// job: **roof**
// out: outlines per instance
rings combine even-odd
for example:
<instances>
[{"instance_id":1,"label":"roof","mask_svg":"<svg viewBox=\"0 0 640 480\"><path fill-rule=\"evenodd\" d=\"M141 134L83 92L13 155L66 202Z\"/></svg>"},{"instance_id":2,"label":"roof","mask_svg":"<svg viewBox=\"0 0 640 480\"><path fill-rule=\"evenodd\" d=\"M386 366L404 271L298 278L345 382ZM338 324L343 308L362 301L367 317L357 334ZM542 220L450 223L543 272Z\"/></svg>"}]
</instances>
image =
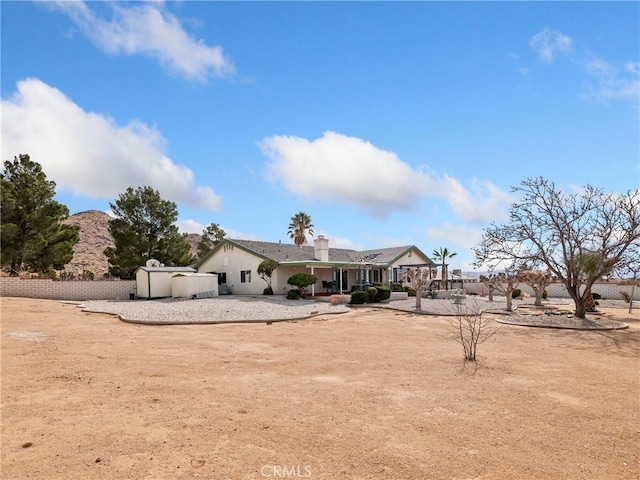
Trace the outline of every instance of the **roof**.
<instances>
[{"instance_id":1,"label":"roof","mask_svg":"<svg viewBox=\"0 0 640 480\"><path fill-rule=\"evenodd\" d=\"M263 259L272 259L281 264L303 263L330 264L359 264L363 263L384 266L390 265L410 251L416 251L434 265L426 255L413 245L357 251L352 249L329 248L328 262L321 262L315 258L315 247L309 245L297 246L299 245L249 240L229 239L224 239L210 252L196 264L196 269L225 244L232 244Z\"/></svg>"},{"instance_id":2,"label":"roof","mask_svg":"<svg viewBox=\"0 0 640 480\"><path fill-rule=\"evenodd\" d=\"M195 273L196 269L189 267L153 267L141 266L136 269L136 271L141 270L148 272L168 272L172 273L181 272L181 273L186 272Z\"/></svg>"},{"instance_id":3,"label":"roof","mask_svg":"<svg viewBox=\"0 0 640 480\"><path fill-rule=\"evenodd\" d=\"M218 275L214 273L201 273L183 272L179 272L174 275L174 277L217 277Z\"/></svg>"}]
</instances>

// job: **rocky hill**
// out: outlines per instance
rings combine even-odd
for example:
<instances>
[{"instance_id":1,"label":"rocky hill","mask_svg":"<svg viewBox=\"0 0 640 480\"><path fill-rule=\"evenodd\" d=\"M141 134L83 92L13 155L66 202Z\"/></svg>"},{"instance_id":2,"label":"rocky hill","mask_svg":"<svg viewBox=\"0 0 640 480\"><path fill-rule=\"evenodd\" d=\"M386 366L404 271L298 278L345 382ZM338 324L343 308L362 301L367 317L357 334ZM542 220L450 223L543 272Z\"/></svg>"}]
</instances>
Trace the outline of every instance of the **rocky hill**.
<instances>
[{"instance_id":1,"label":"rocky hill","mask_svg":"<svg viewBox=\"0 0 640 480\"><path fill-rule=\"evenodd\" d=\"M78 276L82 275L83 271L88 271L93 272L95 278L99 278L108 272L108 263L107 258L103 253L106 248L113 246L113 240L108 229L108 223L111 217L103 211L91 210L71 215L64 223L80 226L80 240L74 247L74 256L71 262L65 266L65 272L71 272Z\"/></svg>"},{"instance_id":2,"label":"rocky hill","mask_svg":"<svg viewBox=\"0 0 640 480\"><path fill-rule=\"evenodd\" d=\"M80 226L80 239L74 248L74 256L71 262L65 266L65 272L71 272L78 277L88 271L92 272L97 280L109 271L107 258L104 254L105 249L114 245L108 229L108 223L111 217L103 211L90 210L71 215L64 223ZM187 238L193 254L197 254L197 245L201 238L200 234L188 234Z\"/></svg>"}]
</instances>

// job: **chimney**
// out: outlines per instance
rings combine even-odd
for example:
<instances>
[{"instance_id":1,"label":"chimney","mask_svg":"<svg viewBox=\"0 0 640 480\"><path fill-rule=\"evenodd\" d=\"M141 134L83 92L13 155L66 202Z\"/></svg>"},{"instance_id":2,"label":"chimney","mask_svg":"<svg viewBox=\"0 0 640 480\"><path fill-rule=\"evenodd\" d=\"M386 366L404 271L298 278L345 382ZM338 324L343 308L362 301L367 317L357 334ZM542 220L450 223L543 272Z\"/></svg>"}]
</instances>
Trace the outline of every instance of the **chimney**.
<instances>
[{"instance_id":1,"label":"chimney","mask_svg":"<svg viewBox=\"0 0 640 480\"><path fill-rule=\"evenodd\" d=\"M328 244L329 240L322 235L318 235L318 237L314 241L314 251L315 259L324 262L329 262L329 249Z\"/></svg>"}]
</instances>

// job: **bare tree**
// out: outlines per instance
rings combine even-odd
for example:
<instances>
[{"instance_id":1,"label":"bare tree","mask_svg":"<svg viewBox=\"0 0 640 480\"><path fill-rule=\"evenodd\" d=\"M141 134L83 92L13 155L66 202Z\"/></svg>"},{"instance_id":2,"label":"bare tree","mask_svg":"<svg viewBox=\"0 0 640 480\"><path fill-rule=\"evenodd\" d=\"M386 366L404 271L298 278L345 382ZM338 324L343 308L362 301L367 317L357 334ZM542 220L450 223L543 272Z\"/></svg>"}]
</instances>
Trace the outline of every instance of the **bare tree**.
<instances>
[{"instance_id":1,"label":"bare tree","mask_svg":"<svg viewBox=\"0 0 640 480\"><path fill-rule=\"evenodd\" d=\"M491 274L487 276L483 275L480 276L480 281L488 287L489 291L489 300L493 302L493 292L496 291L506 295L506 311L511 312L513 307L512 296L513 291L518 287L519 275L518 270L509 268L502 273L495 274Z\"/></svg>"},{"instance_id":2,"label":"bare tree","mask_svg":"<svg viewBox=\"0 0 640 480\"><path fill-rule=\"evenodd\" d=\"M546 287L554 281L554 278L552 274L549 270L545 271L539 270L525 270L518 273L519 280L532 288L535 295L535 299L534 306L542 306L542 300Z\"/></svg>"},{"instance_id":3,"label":"bare tree","mask_svg":"<svg viewBox=\"0 0 640 480\"><path fill-rule=\"evenodd\" d=\"M421 311L421 304L422 292L430 285L431 281L430 273L428 269L412 268L400 276L402 281L408 280L416 293L416 310Z\"/></svg>"},{"instance_id":4,"label":"bare tree","mask_svg":"<svg viewBox=\"0 0 640 480\"><path fill-rule=\"evenodd\" d=\"M588 185L579 193L567 195L557 189L554 183L539 177L525 180L511 190L522 195L520 202L511 206L509 223L505 225L493 224L485 230L480 245L474 249L477 264L507 261L546 265L554 276L564 284L575 305L575 317L585 318L586 310L585 306L592 285L622 261L625 251L640 239L640 190L629 191L625 194L612 194ZM585 261L592 253L596 258L593 268Z\"/></svg>"},{"instance_id":5,"label":"bare tree","mask_svg":"<svg viewBox=\"0 0 640 480\"><path fill-rule=\"evenodd\" d=\"M629 308L628 312L632 313L635 289L640 273L640 242L631 246L627 251L616 269L618 274L623 275L631 275L631 293L629 297Z\"/></svg>"},{"instance_id":6,"label":"bare tree","mask_svg":"<svg viewBox=\"0 0 640 480\"><path fill-rule=\"evenodd\" d=\"M465 361L476 362L478 345L483 343L497 333L500 327L495 321L483 315L483 309L480 301L474 299L463 304L451 302L452 314L446 317L447 321L454 328L453 338L462 345L464 354Z\"/></svg>"}]
</instances>

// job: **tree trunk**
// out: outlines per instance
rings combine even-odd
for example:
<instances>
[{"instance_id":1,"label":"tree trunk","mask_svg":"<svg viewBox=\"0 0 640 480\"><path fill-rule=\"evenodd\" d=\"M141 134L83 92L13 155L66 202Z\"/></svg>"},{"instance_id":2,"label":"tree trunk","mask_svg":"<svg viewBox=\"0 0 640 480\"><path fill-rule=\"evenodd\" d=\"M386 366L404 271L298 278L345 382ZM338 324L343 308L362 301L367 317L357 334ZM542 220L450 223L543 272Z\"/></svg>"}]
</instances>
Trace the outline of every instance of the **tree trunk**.
<instances>
[{"instance_id":1,"label":"tree trunk","mask_svg":"<svg viewBox=\"0 0 640 480\"><path fill-rule=\"evenodd\" d=\"M575 316L582 319L586 318L586 298L582 297L575 299L575 304L576 308L575 311Z\"/></svg>"},{"instance_id":2,"label":"tree trunk","mask_svg":"<svg viewBox=\"0 0 640 480\"><path fill-rule=\"evenodd\" d=\"M542 306L542 302L543 290L537 289L539 290L535 290L535 300L534 305L537 306Z\"/></svg>"},{"instance_id":3,"label":"tree trunk","mask_svg":"<svg viewBox=\"0 0 640 480\"><path fill-rule=\"evenodd\" d=\"M415 309L419 311L421 311L421 305L422 291L420 290L416 290L416 305Z\"/></svg>"},{"instance_id":4,"label":"tree trunk","mask_svg":"<svg viewBox=\"0 0 640 480\"><path fill-rule=\"evenodd\" d=\"M507 293L506 297L507 297L506 311L511 312L512 310L512 298L511 291L507 291L506 293Z\"/></svg>"}]
</instances>

